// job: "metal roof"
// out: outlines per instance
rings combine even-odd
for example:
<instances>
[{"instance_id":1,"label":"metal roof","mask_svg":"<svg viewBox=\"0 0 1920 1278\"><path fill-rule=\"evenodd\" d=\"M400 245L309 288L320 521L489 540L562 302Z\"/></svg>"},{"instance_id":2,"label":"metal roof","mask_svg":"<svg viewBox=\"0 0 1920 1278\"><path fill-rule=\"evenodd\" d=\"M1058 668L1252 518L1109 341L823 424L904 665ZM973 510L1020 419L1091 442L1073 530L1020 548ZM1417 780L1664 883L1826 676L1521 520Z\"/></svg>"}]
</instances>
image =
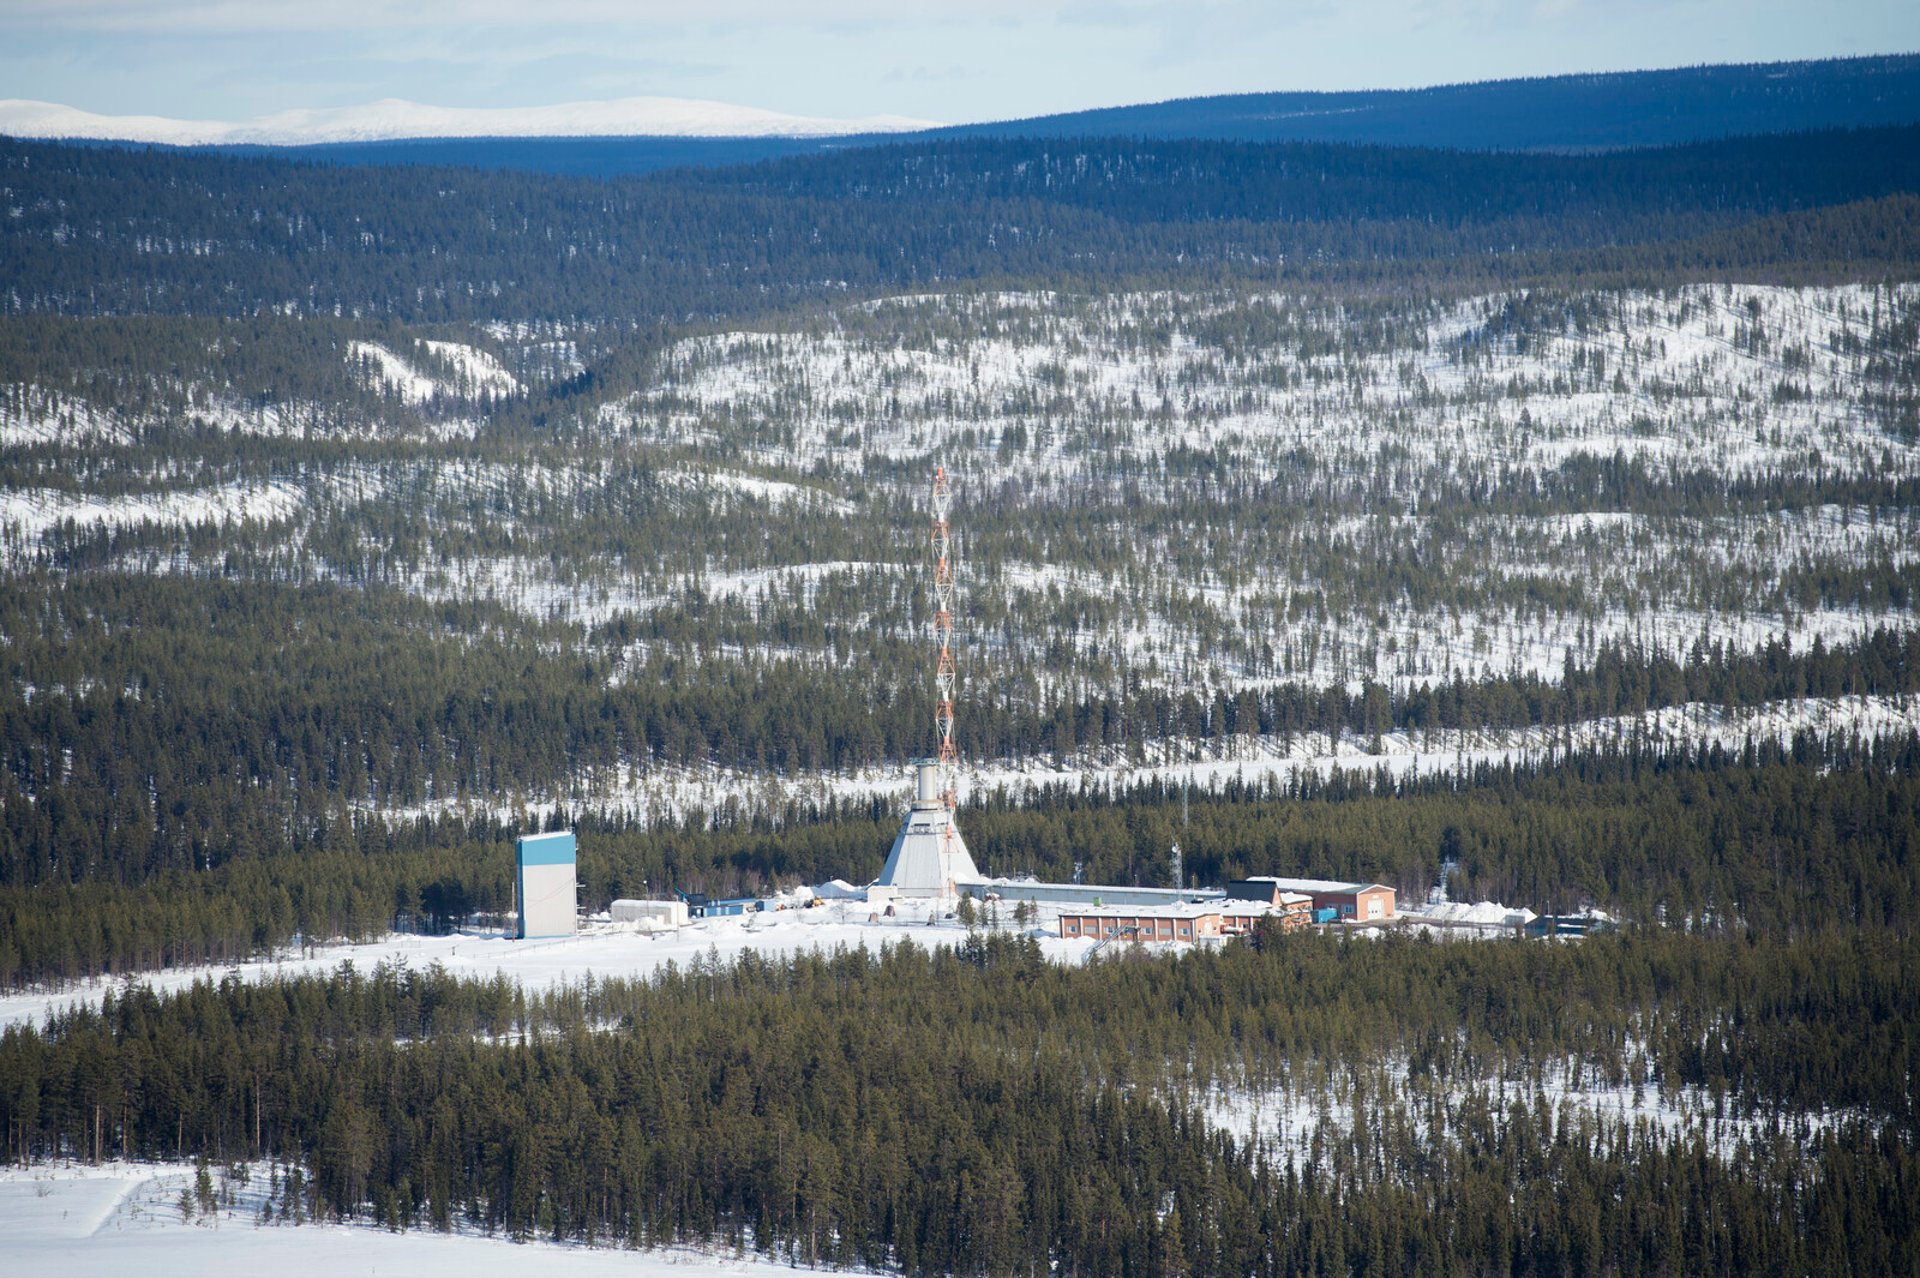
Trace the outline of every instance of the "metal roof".
<instances>
[{"instance_id":1,"label":"metal roof","mask_svg":"<svg viewBox=\"0 0 1920 1278\"><path fill-rule=\"evenodd\" d=\"M1244 882L1272 883L1282 890L1307 893L1348 892L1366 891L1375 889L1392 890L1383 884L1265 876L1249 876Z\"/></svg>"},{"instance_id":2,"label":"metal roof","mask_svg":"<svg viewBox=\"0 0 1920 1278\"><path fill-rule=\"evenodd\" d=\"M1224 907L1218 903L1178 903L1132 908L1106 907L1087 907L1061 910L1061 917L1094 917L1120 919L1141 918L1191 919L1223 913Z\"/></svg>"}]
</instances>

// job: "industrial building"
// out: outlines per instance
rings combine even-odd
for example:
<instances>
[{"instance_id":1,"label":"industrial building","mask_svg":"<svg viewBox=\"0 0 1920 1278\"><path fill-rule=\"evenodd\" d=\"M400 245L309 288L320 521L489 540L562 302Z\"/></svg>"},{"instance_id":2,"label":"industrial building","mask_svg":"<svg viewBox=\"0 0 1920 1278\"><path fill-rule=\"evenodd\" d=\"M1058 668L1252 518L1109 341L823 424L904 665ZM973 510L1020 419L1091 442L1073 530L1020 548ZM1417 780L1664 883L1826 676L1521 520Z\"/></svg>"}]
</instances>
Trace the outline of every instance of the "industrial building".
<instances>
[{"instance_id":1,"label":"industrial building","mask_svg":"<svg viewBox=\"0 0 1920 1278\"><path fill-rule=\"evenodd\" d=\"M1293 893L1307 896L1316 912L1333 910L1333 918L1345 921L1370 922L1390 922L1395 916L1395 890L1387 885L1262 876L1254 876L1229 884L1227 897L1237 900L1275 900L1278 894Z\"/></svg>"},{"instance_id":2,"label":"industrial building","mask_svg":"<svg viewBox=\"0 0 1920 1278\"><path fill-rule=\"evenodd\" d=\"M515 889L519 915L517 936L522 939L573 936L577 930L576 841L572 831L520 836L516 841Z\"/></svg>"},{"instance_id":3,"label":"industrial building","mask_svg":"<svg viewBox=\"0 0 1920 1278\"><path fill-rule=\"evenodd\" d=\"M1187 941L1221 937L1223 933L1222 906L1216 903L1185 903L1142 909L1090 908L1062 912L1059 919L1059 934L1065 938L1095 937L1104 940L1130 940L1145 943Z\"/></svg>"},{"instance_id":4,"label":"industrial building","mask_svg":"<svg viewBox=\"0 0 1920 1278\"><path fill-rule=\"evenodd\" d=\"M707 895L695 893L684 896L686 908L692 918L736 917L759 912L762 908L762 902L757 898L712 898Z\"/></svg>"},{"instance_id":5,"label":"industrial building","mask_svg":"<svg viewBox=\"0 0 1920 1278\"><path fill-rule=\"evenodd\" d=\"M632 924L677 927L686 926L690 917L687 904L681 900L621 899L612 902L609 911L611 921L617 924Z\"/></svg>"},{"instance_id":6,"label":"industrial building","mask_svg":"<svg viewBox=\"0 0 1920 1278\"><path fill-rule=\"evenodd\" d=\"M1247 935L1264 920L1276 920L1283 930L1298 930L1310 924L1310 902L1304 895L1288 894L1284 903L1277 906L1255 901L1214 899L1210 901L1170 903L1144 908L1086 908L1061 911L1058 935L1067 939L1093 937L1106 941L1137 941L1141 943L1176 943Z\"/></svg>"},{"instance_id":7,"label":"industrial building","mask_svg":"<svg viewBox=\"0 0 1920 1278\"><path fill-rule=\"evenodd\" d=\"M1041 905L1108 907L1113 906L1161 907L1193 902L1220 902L1225 895L1218 889L1177 889L1071 883L1048 883L1029 878L1013 879L977 879L961 885L962 893L980 900L996 899L1005 902L1026 901Z\"/></svg>"},{"instance_id":8,"label":"industrial building","mask_svg":"<svg viewBox=\"0 0 1920 1278\"><path fill-rule=\"evenodd\" d=\"M1282 891L1270 902L1229 899L1222 904L1226 935L1236 935L1250 929L1252 921L1265 917L1277 919L1283 930L1294 930L1308 927L1315 921L1312 900L1306 894ZM1235 919L1247 919L1246 926L1236 926Z\"/></svg>"}]
</instances>

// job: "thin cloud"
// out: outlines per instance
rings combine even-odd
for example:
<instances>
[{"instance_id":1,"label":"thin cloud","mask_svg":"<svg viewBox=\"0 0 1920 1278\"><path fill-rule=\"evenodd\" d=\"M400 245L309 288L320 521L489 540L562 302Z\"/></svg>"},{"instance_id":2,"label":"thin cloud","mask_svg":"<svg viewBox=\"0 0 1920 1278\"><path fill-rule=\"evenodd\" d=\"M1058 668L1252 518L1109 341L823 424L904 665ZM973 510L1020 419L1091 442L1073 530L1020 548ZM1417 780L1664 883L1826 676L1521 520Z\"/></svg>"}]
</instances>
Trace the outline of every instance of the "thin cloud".
<instances>
[{"instance_id":1,"label":"thin cloud","mask_svg":"<svg viewBox=\"0 0 1920 1278\"><path fill-rule=\"evenodd\" d=\"M889 0L824 0L801 7L779 0L705 0L694 14L684 0L551 0L532 11L522 0L455 0L426 7L414 0L339 0L333 3L260 3L256 0L187 0L178 4L145 0L5 0L0 5L0 22L49 31L135 32L157 34L185 32L263 32L504 28L549 30L572 27L645 27L695 30L747 25L828 30L853 24L898 27L1031 14L1036 7L1011 0L977 0L960 13L950 5Z\"/></svg>"}]
</instances>

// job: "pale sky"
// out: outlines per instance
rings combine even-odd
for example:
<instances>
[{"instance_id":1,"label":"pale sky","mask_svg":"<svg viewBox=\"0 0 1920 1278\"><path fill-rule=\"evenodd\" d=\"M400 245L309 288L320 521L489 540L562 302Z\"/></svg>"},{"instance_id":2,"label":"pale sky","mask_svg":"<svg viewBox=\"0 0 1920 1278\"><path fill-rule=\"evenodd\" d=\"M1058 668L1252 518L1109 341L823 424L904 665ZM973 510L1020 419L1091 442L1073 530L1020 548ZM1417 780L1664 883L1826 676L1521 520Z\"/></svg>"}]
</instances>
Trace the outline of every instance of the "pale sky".
<instances>
[{"instance_id":1,"label":"pale sky","mask_svg":"<svg viewBox=\"0 0 1920 1278\"><path fill-rule=\"evenodd\" d=\"M517 107L642 95L706 98L801 115L836 117L893 114L957 123L1230 92L1404 87L1516 76L1920 51L1920 2L1908 0L1510 0L1080 0L705 0L325 0L0 0L0 98L45 99L97 112L233 120L301 107L349 106L393 96L436 105Z\"/></svg>"}]
</instances>

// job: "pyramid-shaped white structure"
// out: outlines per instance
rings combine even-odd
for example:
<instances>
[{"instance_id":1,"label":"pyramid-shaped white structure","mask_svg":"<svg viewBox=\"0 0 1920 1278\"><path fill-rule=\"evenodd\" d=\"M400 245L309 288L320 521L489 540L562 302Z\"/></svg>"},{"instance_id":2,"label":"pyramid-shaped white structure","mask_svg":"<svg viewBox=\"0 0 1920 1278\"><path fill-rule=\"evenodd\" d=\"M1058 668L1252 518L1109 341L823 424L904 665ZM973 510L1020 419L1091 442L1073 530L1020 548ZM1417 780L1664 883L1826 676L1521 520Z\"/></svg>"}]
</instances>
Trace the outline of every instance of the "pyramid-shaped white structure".
<instances>
[{"instance_id":1,"label":"pyramid-shaped white structure","mask_svg":"<svg viewBox=\"0 0 1920 1278\"><path fill-rule=\"evenodd\" d=\"M875 886L894 889L894 894L905 897L950 897L958 895L960 886L982 880L954 820L954 813L939 792L940 767L935 760L916 760L916 796L897 835Z\"/></svg>"}]
</instances>

